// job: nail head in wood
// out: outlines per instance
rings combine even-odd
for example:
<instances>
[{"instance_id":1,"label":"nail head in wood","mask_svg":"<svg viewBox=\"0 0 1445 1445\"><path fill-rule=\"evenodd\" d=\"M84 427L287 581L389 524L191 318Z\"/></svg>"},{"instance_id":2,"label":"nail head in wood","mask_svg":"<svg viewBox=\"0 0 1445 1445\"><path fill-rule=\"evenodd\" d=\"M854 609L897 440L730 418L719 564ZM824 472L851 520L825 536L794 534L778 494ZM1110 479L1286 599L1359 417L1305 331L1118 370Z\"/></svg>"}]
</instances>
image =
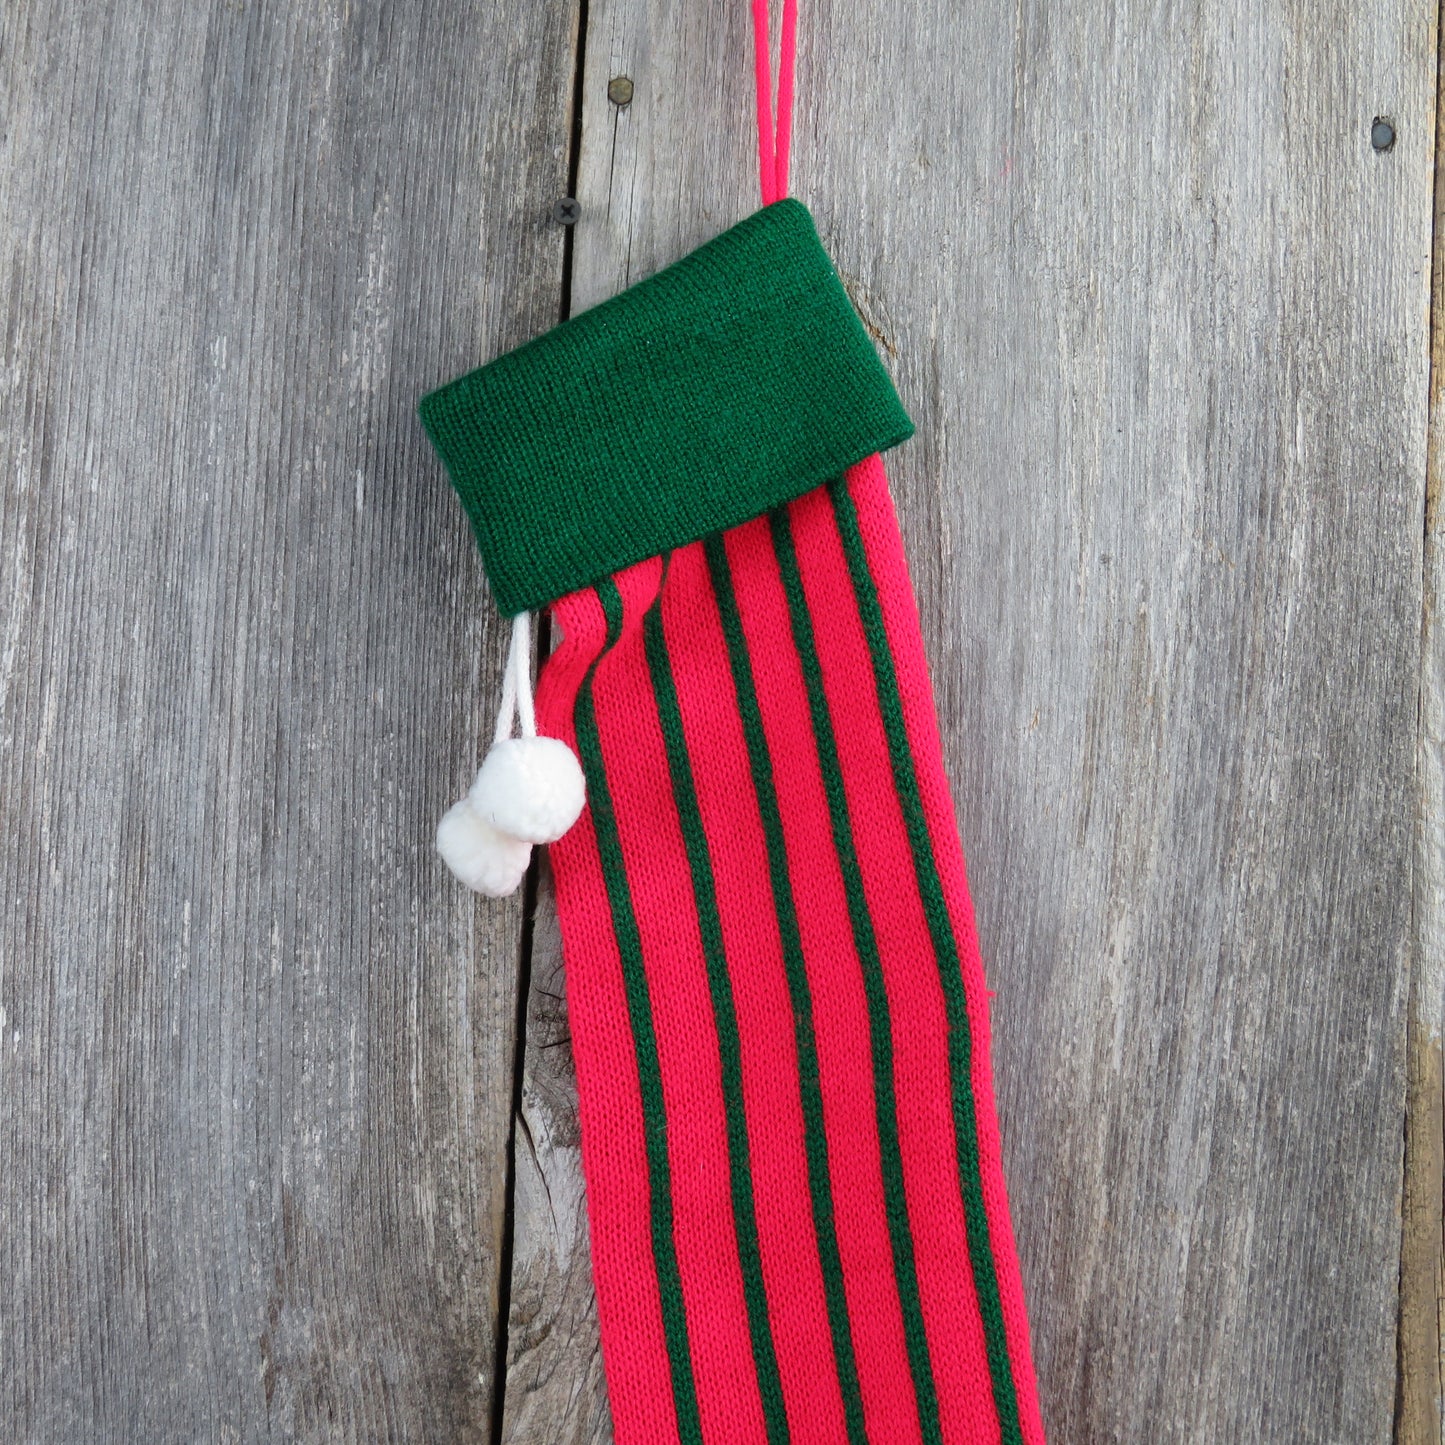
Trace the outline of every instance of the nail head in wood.
<instances>
[{"instance_id":1,"label":"nail head in wood","mask_svg":"<svg viewBox=\"0 0 1445 1445\"><path fill-rule=\"evenodd\" d=\"M609 82L607 93L609 101L621 108L630 104L633 98L634 87L630 77L623 75L615 77Z\"/></svg>"},{"instance_id":2,"label":"nail head in wood","mask_svg":"<svg viewBox=\"0 0 1445 1445\"><path fill-rule=\"evenodd\" d=\"M1378 152L1387 152L1393 147L1396 137L1395 129L1391 121L1384 117L1376 117L1372 123L1371 142L1374 149Z\"/></svg>"}]
</instances>

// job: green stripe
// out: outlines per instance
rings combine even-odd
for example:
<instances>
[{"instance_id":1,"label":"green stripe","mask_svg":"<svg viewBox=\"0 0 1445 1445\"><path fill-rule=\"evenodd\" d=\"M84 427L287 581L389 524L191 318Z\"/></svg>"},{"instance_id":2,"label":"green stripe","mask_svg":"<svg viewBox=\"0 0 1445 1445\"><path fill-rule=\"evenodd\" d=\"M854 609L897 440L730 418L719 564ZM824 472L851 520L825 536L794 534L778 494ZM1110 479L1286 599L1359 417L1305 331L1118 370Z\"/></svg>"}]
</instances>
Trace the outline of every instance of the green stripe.
<instances>
[{"instance_id":1,"label":"green stripe","mask_svg":"<svg viewBox=\"0 0 1445 1445\"><path fill-rule=\"evenodd\" d=\"M794 642L802 667L837 855L842 871L851 926L861 966L868 1007L876 1109L888 1227L903 1318L905 1340L917 1401L923 1438L930 1445L942 1445L936 1388L929 1357L906 1202L893 1075L893 1053L888 1003L878 948L864 889L811 619L802 585L787 508L778 508L770 513L773 543L788 603Z\"/></svg>"},{"instance_id":2,"label":"green stripe","mask_svg":"<svg viewBox=\"0 0 1445 1445\"><path fill-rule=\"evenodd\" d=\"M957 943L933 851L902 708L901 694L876 586L870 570L854 504L843 481L828 487L872 662L879 703L889 747L895 788L902 806L920 894L934 948L945 1001L948 1026L952 1099L960 1176L970 1257L984 1328L994 1399L1005 1445L1019 1445L1022 1439L1017 1401L983 1191L975 1105L971 1084L972 1041Z\"/></svg>"},{"instance_id":3,"label":"green stripe","mask_svg":"<svg viewBox=\"0 0 1445 1445\"><path fill-rule=\"evenodd\" d=\"M827 1145L811 1001L787 859L781 817L757 693L723 540L716 535L705 539L704 546L725 637L765 840L770 878L793 1017L805 1135L805 1148L814 1229L818 1246L829 1322L849 1441L854 1445L868 1445L838 1246L827 1153Z\"/></svg>"},{"instance_id":4,"label":"green stripe","mask_svg":"<svg viewBox=\"0 0 1445 1445\"><path fill-rule=\"evenodd\" d=\"M731 1191L748 1322L768 1440L778 1445L790 1438L768 1308L758 1240L743 1089L741 1046L734 997L727 965L709 850L686 744L679 702L663 629L660 592L644 617L644 643L690 872L719 1045L727 1131Z\"/></svg>"},{"instance_id":5,"label":"green stripe","mask_svg":"<svg viewBox=\"0 0 1445 1445\"><path fill-rule=\"evenodd\" d=\"M607 620L607 635L603 650L589 667L575 707L576 735L621 964L638 1068L651 1205L651 1229L665 1341L669 1359L680 1439L686 1445L701 1445L702 1434L691 1364L686 1317L673 1235L673 1214L667 1129L656 1040L638 927L631 902L618 832L600 746L593 691L594 675L602 656L617 642L622 630L624 603L610 578L597 584L596 590Z\"/></svg>"}]
</instances>

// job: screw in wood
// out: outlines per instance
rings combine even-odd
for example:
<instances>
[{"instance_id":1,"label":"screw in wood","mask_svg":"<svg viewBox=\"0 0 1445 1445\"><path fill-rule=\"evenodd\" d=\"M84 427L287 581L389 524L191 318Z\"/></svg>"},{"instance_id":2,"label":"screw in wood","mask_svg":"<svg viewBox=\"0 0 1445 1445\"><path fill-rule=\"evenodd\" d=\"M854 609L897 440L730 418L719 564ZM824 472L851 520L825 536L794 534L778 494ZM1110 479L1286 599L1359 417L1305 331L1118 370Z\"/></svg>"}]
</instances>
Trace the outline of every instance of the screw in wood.
<instances>
[{"instance_id":1,"label":"screw in wood","mask_svg":"<svg viewBox=\"0 0 1445 1445\"><path fill-rule=\"evenodd\" d=\"M552 209L552 218L558 225L571 226L576 224L580 218L581 212L580 202L572 197L564 197L557 200Z\"/></svg>"},{"instance_id":2,"label":"screw in wood","mask_svg":"<svg viewBox=\"0 0 1445 1445\"><path fill-rule=\"evenodd\" d=\"M613 78L609 83L607 93L609 101L621 108L630 104L633 98L634 88L632 80L624 74Z\"/></svg>"}]
</instances>

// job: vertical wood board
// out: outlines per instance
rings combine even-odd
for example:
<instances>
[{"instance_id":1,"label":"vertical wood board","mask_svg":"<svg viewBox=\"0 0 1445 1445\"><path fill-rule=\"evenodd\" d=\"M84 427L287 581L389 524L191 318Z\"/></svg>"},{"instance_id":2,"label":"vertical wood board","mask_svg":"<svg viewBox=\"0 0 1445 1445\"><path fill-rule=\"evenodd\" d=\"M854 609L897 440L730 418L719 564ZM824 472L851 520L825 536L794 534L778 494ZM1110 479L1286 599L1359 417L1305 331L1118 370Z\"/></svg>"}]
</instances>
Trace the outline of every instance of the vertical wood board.
<instances>
[{"instance_id":1,"label":"vertical wood board","mask_svg":"<svg viewBox=\"0 0 1445 1445\"><path fill-rule=\"evenodd\" d=\"M35 3L0 12L0 815L0 1263L0 1406L6 1437L25 1441L486 1440L489 1430L520 906L480 906L445 874L430 848L436 817L466 784L495 694L504 649L466 527L414 415L419 393L556 319L563 245L547 214L564 181L574 38L569 7L177 4L84 6Z\"/></svg>"}]
</instances>

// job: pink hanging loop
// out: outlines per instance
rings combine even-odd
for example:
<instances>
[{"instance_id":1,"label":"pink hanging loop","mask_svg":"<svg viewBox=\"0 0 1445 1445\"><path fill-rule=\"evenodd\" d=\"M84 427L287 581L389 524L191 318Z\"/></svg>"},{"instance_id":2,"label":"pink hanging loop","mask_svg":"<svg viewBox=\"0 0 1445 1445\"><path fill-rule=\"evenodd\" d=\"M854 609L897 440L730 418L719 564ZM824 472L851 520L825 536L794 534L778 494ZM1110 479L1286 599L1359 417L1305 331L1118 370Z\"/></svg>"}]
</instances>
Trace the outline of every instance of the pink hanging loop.
<instances>
[{"instance_id":1,"label":"pink hanging loop","mask_svg":"<svg viewBox=\"0 0 1445 1445\"><path fill-rule=\"evenodd\" d=\"M796 42L797 0L784 0L778 79L776 121L774 117L771 68L769 0L753 0L752 9L755 49L755 72L757 104L759 178L762 200L765 206L788 195L788 176L792 123Z\"/></svg>"}]
</instances>

